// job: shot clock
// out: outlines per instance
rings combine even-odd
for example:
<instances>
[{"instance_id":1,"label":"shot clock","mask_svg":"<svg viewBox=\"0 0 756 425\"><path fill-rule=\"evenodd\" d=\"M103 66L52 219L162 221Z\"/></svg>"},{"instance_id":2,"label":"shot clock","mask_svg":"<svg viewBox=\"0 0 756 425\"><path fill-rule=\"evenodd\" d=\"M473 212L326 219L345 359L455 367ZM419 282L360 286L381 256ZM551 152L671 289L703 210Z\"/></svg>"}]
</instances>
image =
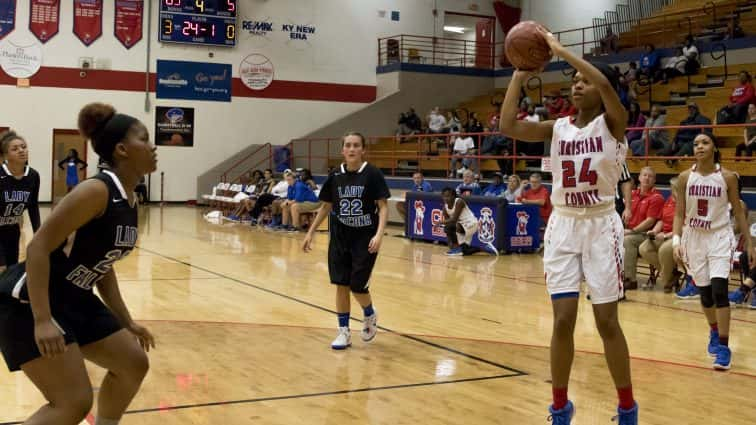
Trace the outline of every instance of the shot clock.
<instances>
[{"instance_id":1,"label":"shot clock","mask_svg":"<svg viewBox=\"0 0 756 425\"><path fill-rule=\"evenodd\" d=\"M236 19L238 7L237 0L160 0L160 18L159 41L164 42L183 43L207 45L228 46L234 46L236 42Z\"/></svg>"}]
</instances>

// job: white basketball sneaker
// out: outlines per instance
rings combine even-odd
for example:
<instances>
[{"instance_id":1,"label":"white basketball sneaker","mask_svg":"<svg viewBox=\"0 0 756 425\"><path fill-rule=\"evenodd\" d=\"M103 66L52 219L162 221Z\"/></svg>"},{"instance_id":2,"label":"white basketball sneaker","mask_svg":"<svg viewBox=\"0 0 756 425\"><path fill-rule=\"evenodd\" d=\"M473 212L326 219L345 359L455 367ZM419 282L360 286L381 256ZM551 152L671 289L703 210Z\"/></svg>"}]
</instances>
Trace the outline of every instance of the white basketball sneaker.
<instances>
[{"instance_id":1,"label":"white basketball sneaker","mask_svg":"<svg viewBox=\"0 0 756 425\"><path fill-rule=\"evenodd\" d=\"M377 315L374 311L374 314L370 316L364 317L364 326L361 332L361 339L365 342L370 342L374 339L377 334Z\"/></svg>"},{"instance_id":2,"label":"white basketball sneaker","mask_svg":"<svg viewBox=\"0 0 756 425\"><path fill-rule=\"evenodd\" d=\"M332 349L337 350L343 350L351 346L351 333L349 327L339 327L337 336L331 345Z\"/></svg>"}]
</instances>

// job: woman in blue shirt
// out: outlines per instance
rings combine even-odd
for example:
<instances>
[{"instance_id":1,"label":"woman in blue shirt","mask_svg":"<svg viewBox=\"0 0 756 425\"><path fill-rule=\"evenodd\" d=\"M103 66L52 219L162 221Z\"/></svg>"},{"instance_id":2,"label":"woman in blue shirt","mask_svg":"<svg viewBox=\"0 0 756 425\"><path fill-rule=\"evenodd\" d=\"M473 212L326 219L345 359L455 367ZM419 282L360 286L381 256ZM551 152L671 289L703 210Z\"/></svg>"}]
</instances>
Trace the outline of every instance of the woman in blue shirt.
<instances>
[{"instance_id":1,"label":"woman in blue shirt","mask_svg":"<svg viewBox=\"0 0 756 425\"><path fill-rule=\"evenodd\" d=\"M78 157L78 151L75 149L71 149L67 157L62 160L58 163L58 167L62 170L66 171L66 180L67 192L70 192L79 182L79 178L78 171L87 168L87 163ZM64 169L64 163L66 166ZM77 166L81 164L81 167Z\"/></svg>"},{"instance_id":2,"label":"woman in blue shirt","mask_svg":"<svg viewBox=\"0 0 756 425\"><path fill-rule=\"evenodd\" d=\"M296 178L294 174L290 172L283 175L289 185L287 195L287 200L281 204L282 210L282 225L281 230L292 232L300 231L300 214L307 213L316 211L320 208L321 204L314 192L306 183Z\"/></svg>"}]
</instances>

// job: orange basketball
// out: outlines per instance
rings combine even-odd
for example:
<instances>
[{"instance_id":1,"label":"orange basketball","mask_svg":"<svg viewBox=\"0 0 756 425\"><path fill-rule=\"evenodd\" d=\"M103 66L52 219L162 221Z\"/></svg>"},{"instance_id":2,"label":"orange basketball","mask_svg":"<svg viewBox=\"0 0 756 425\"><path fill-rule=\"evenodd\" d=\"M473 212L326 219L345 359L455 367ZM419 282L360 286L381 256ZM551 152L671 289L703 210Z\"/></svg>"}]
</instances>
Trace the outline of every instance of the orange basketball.
<instances>
[{"instance_id":1,"label":"orange basketball","mask_svg":"<svg viewBox=\"0 0 756 425\"><path fill-rule=\"evenodd\" d=\"M540 69L544 66L551 60L552 56L551 50L542 35L538 33L537 28L542 26L534 21L523 21L514 26L508 33L505 40L505 52L509 60L515 68L527 71L532 71Z\"/></svg>"}]
</instances>

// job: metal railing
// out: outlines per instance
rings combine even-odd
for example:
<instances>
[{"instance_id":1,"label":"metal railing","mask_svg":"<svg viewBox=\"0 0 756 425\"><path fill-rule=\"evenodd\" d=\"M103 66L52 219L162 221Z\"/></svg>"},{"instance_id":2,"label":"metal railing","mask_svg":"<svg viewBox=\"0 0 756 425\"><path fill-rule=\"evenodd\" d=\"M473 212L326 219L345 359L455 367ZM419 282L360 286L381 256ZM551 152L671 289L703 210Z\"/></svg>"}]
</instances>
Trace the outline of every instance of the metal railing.
<instances>
[{"instance_id":1,"label":"metal railing","mask_svg":"<svg viewBox=\"0 0 756 425\"><path fill-rule=\"evenodd\" d=\"M657 47L671 47L680 44L686 35L704 32L708 26L717 25L724 27L727 23L718 18L725 18L727 14L735 12L739 6L746 3L742 0L734 0L716 3L710 2L700 8L683 10L657 15L651 14L658 6L669 4L669 0L630 0L623 13L607 13L604 18L596 18L591 26L560 31L554 33L563 45L582 55L600 53L601 40L606 34L606 26L611 26L619 37L619 47L624 48L638 48L644 44L651 43ZM378 39L378 66L396 63L411 63L484 69L497 69L505 67L504 42L486 43L460 39L402 34ZM750 15L740 15L741 23L755 19Z\"/></svg>"},{"instance_id":2,"label":"metal railing","mask_svg":"<svg viewBox=\"0 0 756 425\"><path fill-rule=\"evenodd\" d=\"M518 161L540 160L549 155L533 153L532 149L522 148L523 142L527 147L539 146L509 138L498 132L484 132L482 133L439 134L423 134L392 136L366 136L366 159L378 167L389 171L389 175L408 174L415 171L429 170L444 171L444 175L450 175L452 171L450 165L452 159L471 161L479 172L484 160L497 160L498 166L516 172ZM295 139L290 142L293 164L298 167L305 167L317 174L324 174L342 161L340 136L330 138L315 138ZM654 155L648 130L660 130L665 131L685 129L708 129L715 132L732 128L743 129L747 127L756 127L756 124L730 124L728 125L707 125L648 127L629 127L627 131L641 131L644 146L643 155L638 156L628 153L628 161L642 161L647 165L654 161L689 161L695 158L688 156ZM455 137L472 137L478 150L473 154L451 154ZM488 136L503 136L506 140L505 147L501 147L498 154L479 154L482 143ZM749 164L756 163L756 157L736 157L740 161L745 161ZM721 157L722 161L732 161L737 159L732 153ZM379 148L374 145L391 140L390 146Z\"/></svg>"},{"instance_id":3,"label":"metal railing","mask_svg":"<svg viewBox=\"0 0 756 425\"><path fill-rule=\"evenodd\" d=\"M269 143L265 143L250 153L238 160L221 175L221 182L227 183L234 183L238 182L241 176L258 167L262 164L267 163L267 168L272 168L273 146ZM257 155L263 156L260 159L254 160ZM236 175L232 179L230 175Z\"/></svg>"}]
</instances>

